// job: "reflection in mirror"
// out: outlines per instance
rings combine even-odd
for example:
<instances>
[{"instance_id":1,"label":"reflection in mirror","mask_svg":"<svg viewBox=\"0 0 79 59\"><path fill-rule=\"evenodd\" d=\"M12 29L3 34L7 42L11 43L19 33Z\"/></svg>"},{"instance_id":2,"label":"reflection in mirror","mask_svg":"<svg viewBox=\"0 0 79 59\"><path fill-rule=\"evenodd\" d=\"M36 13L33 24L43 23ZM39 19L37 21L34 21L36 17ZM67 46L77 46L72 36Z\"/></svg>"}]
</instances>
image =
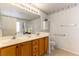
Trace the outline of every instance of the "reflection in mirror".
<instances>
[{"instance_id":1,"label":"reflection in mirror","mask_svg":"<svg viewBox=\"0 0 79 59\"><path fill-rule=\"evenodd\" d=\"M36 31L41 31L39 29L41 28L39 26L41 25L40 16L34 13L30 12L29 11L18 7L8 3L0 3L0 36L14 36L16 34L24 34L29 33L27 34L38 32ZM37 24L37 22L38 22L38 23ZM38 24L40 25L37 25Z\"/></svg>"}]
</instances>

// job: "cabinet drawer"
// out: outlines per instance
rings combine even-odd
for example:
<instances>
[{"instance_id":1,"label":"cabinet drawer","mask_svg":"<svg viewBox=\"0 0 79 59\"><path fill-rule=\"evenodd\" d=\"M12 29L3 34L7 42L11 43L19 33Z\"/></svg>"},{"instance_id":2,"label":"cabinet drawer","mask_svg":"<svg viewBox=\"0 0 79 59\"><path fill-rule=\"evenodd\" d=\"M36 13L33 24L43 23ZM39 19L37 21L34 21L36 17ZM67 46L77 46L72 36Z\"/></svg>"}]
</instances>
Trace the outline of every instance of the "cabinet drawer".
<instances>
[{"instance_id":1,"label":"cabinet drawer","mask_svg":"<svg viewBox=\"0 0 79 59\"><path fill-rule=\"evenodd\" d=\"M38 40L33 40L35 41L32 41L33 46L38 46Z\"/></svg>"},{"instance_id":2,"label":"cabinet drawer","mask_svg":"<svg viewBox=\"0 0 79 59\"><path fill-rule=\"evenodd\" d=\"M44 38L40 38L39 41L39 54L40 56L44 54L44 46L45 48L44 42Z\"/></svg>"},{"instance_id":3,"label":"cabinet drawer","mask_svg":"<svg viewBox=\"0 0 79 59\"><path fill-rule=\"evenodd\" d=\"M34 52L38 51L38 46L33 46L33 52Z\"/></svg>"},{"instance_id":4,"label":"cabinet drawer","mask_svg":"<svg viewBox=\"0 0 79 59\"><path fill-rule=\"evenodd\" d=\"M21 46L26 45L31 45L31 41L27 41L29 42L25 42L21 43Z\"/></svg>"},{"instance_id":5,"label":"cabinet drawer","mask_svg":"<svg viewBox=\"0 0 79 59\"><path fill-rule=\"evenodd\" d=\"M38 51L37 51L33 53L33 56L38 56Z\"/></svg>"}]
</instances>

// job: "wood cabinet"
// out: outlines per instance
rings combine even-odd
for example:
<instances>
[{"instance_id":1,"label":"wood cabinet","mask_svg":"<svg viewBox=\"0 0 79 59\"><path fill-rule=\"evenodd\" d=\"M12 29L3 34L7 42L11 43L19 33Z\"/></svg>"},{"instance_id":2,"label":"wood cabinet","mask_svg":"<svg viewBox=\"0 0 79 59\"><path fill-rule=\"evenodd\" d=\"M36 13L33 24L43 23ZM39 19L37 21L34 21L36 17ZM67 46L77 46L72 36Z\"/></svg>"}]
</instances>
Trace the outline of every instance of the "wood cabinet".
<instances>
[{"instance_id":1,"label":"wood cabinet","mask_svg":"<svg viewBox=\"0 0 79 59\"><path fill-rule=\"evenodd\" d=\"M44 38L39 38L31 41L23 42L18 44L5 47L1 48L0 49L0 56L40 56L46 54L48 51L48 37L42 37Z\"/></svg>"},{"instance_id":2,"label":"wood cabinet","mask_svg":"<svg viewBox=\"0 0 79 59\"><path fill-rule=\"evenodd\" d=\"M39 41L39 55L44 55L44 38L40 38Z\"/></svg>"},{"instance_id":3,"label":"wood cabinet","mask_svg":"<svg viewBox=\"0 0 79 59\"><path fill-rule=\"evenodd\" d=\"M21 52L21 56L31 56L32 54L31 46L31 42L29 41L30 42L25 42L21 44L21 50L20 48Z\"/></svg>"},{"instance_id":4,"label":"wood cabinet","mask_svg":"<svg viewBox=\"0 0 79 59\"><path fill-rule=\"evenodd\" d=\"M12 46L11 46L3 48L0 49L0 55L3 56L16 56L16 45Z\"/></svg>"}]
</instances>

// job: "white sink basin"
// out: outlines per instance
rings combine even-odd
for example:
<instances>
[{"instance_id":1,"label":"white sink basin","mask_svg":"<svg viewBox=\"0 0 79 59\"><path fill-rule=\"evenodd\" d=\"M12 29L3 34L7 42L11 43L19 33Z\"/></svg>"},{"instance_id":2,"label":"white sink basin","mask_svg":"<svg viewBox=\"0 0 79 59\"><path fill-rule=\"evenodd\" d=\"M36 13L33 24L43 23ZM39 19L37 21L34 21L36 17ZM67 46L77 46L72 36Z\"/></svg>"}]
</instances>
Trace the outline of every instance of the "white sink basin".
<instances>
[{"instance_id":1,"label":"white sink basin","mask_svg":"<svg viewBox=\"0 0 79 59\"><path fill-rule=\"evenodd\" d=\"M20 39L18 40L23 39L28 39L30 37L16 37L15 41L16 40L17 40Z\"/></svg>"},{"instance_id":2,"label":"white sink basin","mask_svg":"<svg viewBox=\"0 0 79 59\"><path fill-rule=\"evenodd\" d=\"M31 37L36 37L38 35L32 34L27 36L30 38Z\"/></svg>"}]
</instances>

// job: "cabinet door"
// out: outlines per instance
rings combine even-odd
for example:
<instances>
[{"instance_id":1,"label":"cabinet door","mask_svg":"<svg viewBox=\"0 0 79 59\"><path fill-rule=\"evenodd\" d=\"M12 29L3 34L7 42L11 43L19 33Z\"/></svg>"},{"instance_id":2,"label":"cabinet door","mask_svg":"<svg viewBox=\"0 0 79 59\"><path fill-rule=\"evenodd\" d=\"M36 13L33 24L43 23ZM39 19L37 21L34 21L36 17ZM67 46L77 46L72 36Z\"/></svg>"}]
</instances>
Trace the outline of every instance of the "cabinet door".
<instances>
[{"instance_id":1,"label":"cabinet door","mask_svg":"<svg viewBox=\"0 0 79 59\"><path fill-rule=\"evenodd\" d=\"M20 51L21 45L19 44L17 44L16 49L16 55L19 56L21 55L21 49Z\"/></svg>"},{"instance_id":2,"label":"cabinet door","mask_svg":"<svg viewBox=\"0 0 79 59\"><path fill-rule=\"evenodd\" d=\"M3 56L16 56L16 45L12 46L11 46L3 48L0 49L0 55Z\"/></svg>"},{"instance_id":3,"label":"cabinet door","mask_svg":"<svg viewBox=\"0 0 79 59\"><path fill-rule=\"evenodd\" d=\"M44 41L45 39L45 53L49 52L48 51L48 37L45 37Z\"/></svg>"},{"instance_id":4,"label":"cabinet door","mask_svg":"<svg viewBox=\"0 0 79 59\"><path fill-rule=\"evenodd\" d=\"M44 53L44 38L40 38L42 39L39 39L39 55L43 55Z\"/></svg>"},{"instance_id":5,"label":"cabinet door","mask_svg":"<svg viewBox=\"0 0 79 59\"><path fill-rule=\"evenodd\" d=\"M26 43L22 43L21 46L21 56L31 56L32 55L31 50L31 42L24 42Z\"/></svg>"}]
</instances>

